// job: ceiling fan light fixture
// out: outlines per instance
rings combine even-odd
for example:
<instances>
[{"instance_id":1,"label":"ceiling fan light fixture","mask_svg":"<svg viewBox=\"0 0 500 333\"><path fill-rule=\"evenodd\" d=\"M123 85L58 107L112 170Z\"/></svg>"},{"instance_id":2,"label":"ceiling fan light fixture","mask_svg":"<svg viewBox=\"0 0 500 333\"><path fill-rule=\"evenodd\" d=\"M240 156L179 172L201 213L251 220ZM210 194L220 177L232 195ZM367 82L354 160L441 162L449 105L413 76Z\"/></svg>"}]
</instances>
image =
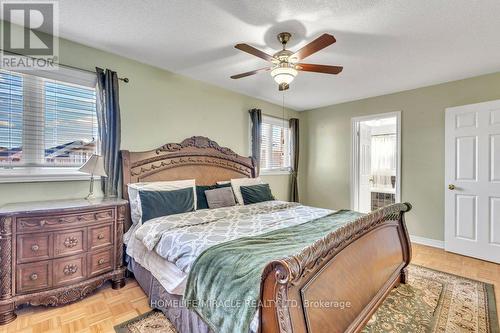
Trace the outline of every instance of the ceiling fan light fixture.
<instances>
[{"instance_id":1,"label":"ceiling fan light fixture","mask_svg":"<svg viewBox=\"0 0 500 333\"><path fill-rule=\"evenodd\" d=\"M283 64L271 70L271 75L275 81L278 85L287 84L287 85L291 83L294 79L298 72L295 68L292 67L287 64Z\"/></svg>"},{"instance_id":2,"label":"ceiling fan light fixture","mask_svg":"<svg viewBox=\"0 0 500 333\"><path fill-rule=\"evenodd\" d=\"M243 43L235 45L235 48L264 60L270 63L268 67L263 68L231 76L231 79L238 79L250 76L265 71L271 71L271 76L278 85L279 91L283 91L289 89L289 85L297 75L299 71L304 72L311 72L329 74L338 74L342 71L343 67L317 64L308 64L300 62L305 58L323 49L336 42L334 36L329 34L325 33L295 52L285 49L292 35L287 32L278 33L278 39L282 45L282 49L272 55L266 53L250 45Z\"/></svg>"}]
</instances>

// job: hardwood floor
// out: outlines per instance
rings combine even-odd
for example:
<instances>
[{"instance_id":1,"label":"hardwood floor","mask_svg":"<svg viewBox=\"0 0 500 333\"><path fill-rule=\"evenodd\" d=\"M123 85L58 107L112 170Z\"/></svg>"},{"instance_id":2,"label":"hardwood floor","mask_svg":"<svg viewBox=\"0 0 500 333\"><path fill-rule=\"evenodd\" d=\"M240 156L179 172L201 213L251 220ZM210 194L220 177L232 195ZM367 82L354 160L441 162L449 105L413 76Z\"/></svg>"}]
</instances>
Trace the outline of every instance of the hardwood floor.
<instances>
[{"instance_id":1,"label":"hardwood floor","mask_svg":"<svg viewBox=\"0 0 500 333\"><path fill-rule=\"evenodd\" d=\"M54 308L34 307L27 307L17 312L18 318L13 322L0 327L0 333L72 333L76 332L87 333L114 333L114 326L137 316L150 310L147 297L134 279L128 279L125 287L119 290L113 290L109 283L93 295L75 303L61 307Z\"/></svg>"},{"instance_id":2,"label":"hardwood floor","mask_svg":"<svg viewBox=\"0 0 500 333\"><path fill-rule=\"evenodd\" d=\"M114 333L114 326L137 316L150 310L146 296L135 280L128 280L126 286L120 290L112 290L109 284L95 294L81 301L62 307L55 308L27 307L18 311L18 318L13 322L0 328L0 333L71 333L75 332L90 333ZM500 308L500 265L487 262L446 252L439 249L413 244L413 259L411 263L494 284L495 288L497 309Z\"/></svg>"}]
</instances>

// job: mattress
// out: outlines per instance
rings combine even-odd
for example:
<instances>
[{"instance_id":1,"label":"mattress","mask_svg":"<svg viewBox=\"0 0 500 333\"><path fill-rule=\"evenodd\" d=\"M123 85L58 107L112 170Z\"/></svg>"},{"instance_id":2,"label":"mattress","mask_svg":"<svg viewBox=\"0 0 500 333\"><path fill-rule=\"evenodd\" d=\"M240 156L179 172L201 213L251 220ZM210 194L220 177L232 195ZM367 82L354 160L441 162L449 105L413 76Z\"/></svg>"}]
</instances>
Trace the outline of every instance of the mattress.
<instances>
[{"instance_id":1,"label":"mattress","mask_svg":"<svg viewBox=\"0 0 500 333\"><path fill-rule=\"evenodd\" d=\"M134 236L135 228L132 226L124 237L124 241L127 246L126 252L131 258L129 269L135 274L135 277L148 296L152 307L161 310L169 320L176 328L177 332L182 333L212 333L210 329L197 313L184 307L182 300L188 274L182 272L177 266L163 258L153 251L148 251L146 247L138 240ZM258 332L258 326L259 318L258 313L256 313L250 327L249 333L254 333Z\"/></svg>"},{"instance_id":2,"label":"mattress","mask_svg":"<svg viewBox=\"0 0 500 333\"><path fill-rule=\"evenodd\" d=\"M139 265L156 279L161 286L157 291L147 291L152 302L157 301L161 303L164 299L182 301L190 268L196 259L203 251L212 246L245 236L256 235L291 226L301 224L331 214L331 210L305 206L295 203L272 201L252 205L228 207L209 210L202 210L152 219L143 225L134 225L124 236L124 242L127 246L126 253L133 259L133 263ZM197 332L204 332L209 330L194 312L186 308L182 304L174 307L160 307L152 303L152 306L160 308L180 332L190 332L195 326ZM258 312L257 310L250 325L250 332L258 332ZM177 310L186 320L180 320L174 315ZM157 299L153 299L151 295L155 295Z\"/></svg>"},{"instance_id":3,"label":"mattress","mask_svg":"<svg viewBox=\"0 0 500 333\"><path fill-rule=\"evenodd\" d=\"M155 218L146 222L135 231L135 236L149 251L153 251L163 258L174 264L183 272L188 273L191 267L201 253L211 247L229 241L244 237L254 236L308 222L332 214L331 210L306 206L295 203L285 202L276 200L241 206L242 205L213 209L207 209Z\"/></svg>"},{"instance_id":4,"label":"mattress","mask_svg":"<svg viewBox=\"0 0 500 333\"><path fill-rule=\"evenodd\" d=\"M191 266L201 252L210 247L237 238L260 234L313 220L331 214L332 210L312 207L281 201L270 201L250 205L201 210L155 218L142 225L138 224L133 225L124 236L124 242L126 246L126 253L147 270L160 282L167 292L178 295L183 295L189 271Z\"/></svg>"},{"instance_id":5,"label":"mattress","mask_svg":"<svg viewBox=\"0 0 500 333\"><path fill-rule=\"evenodd\" d=\"M176 295L183 295L188 274L183 272L174 264L159 256L156 252L147 250L141 241L137 240L134 235L137 227L133 225L124 236L124 242L126 245L126 253L139 264L153 275L168 293Z\"/></svg>"}]
</instances>

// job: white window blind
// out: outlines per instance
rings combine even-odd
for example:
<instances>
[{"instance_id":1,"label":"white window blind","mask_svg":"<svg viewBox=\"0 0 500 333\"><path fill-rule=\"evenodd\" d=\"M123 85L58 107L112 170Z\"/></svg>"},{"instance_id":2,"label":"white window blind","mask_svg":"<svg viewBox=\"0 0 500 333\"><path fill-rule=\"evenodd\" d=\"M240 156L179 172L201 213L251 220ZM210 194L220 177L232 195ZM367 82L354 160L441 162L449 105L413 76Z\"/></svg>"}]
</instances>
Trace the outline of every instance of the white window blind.
<instances>
[{"instance_id":1,"label":"white window blind","mask_svg":"<svg viewBox=\"0 0 500 333\"><path fill-rule=\"evenodd\" d=\"M262 116L262 125L261 132L262 136L261 149L261 171L290 171L290 165L290 133L287 120L266 116Z\"/></svg>"},{"instance_id":2,"label":"white window blind","mask_svg":"<svg viewBox=\"0 0 500 333\"><path fill-rule=\"evenodd\" d=\"M42 72L26 72L22 73L0 70L0 168L33 167L80 167L96 151L98 127L97 128L96 105L95 75L81 71L61 68L46 75Z\"/></svg>"}]
</instances>

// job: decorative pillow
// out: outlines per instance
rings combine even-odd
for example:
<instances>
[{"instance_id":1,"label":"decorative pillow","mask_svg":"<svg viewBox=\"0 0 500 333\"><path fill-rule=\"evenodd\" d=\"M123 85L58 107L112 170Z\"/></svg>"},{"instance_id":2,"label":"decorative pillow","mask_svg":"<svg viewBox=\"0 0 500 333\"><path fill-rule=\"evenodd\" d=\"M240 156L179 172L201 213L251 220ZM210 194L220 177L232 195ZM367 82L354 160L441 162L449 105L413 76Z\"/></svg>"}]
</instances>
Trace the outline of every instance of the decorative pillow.
<instances>
[{"instance_id":1,"label":"decorative pillow","mask_svg":"<svg viewBox=\"0 0 500 333\"><path fill-rule=\"evenodd\" d=\"M140 201L139 190L162 191L168 191L186 188L192 188L194 193L195 210L196 208L196 203L195 180L193 179L189 180L167 181L137 183L128 184L129 203L130 205L132 223L135 224L141 223L142 213L142 209Z\"/></svg>"},{"instance_id":2,"label":"decorative pillow","mask_svg":"<svg viewBox=\"0 0 500 333\"><path fill-rule=\"evenodd\" d=\"M235 206L236 204L234 195L231 187L223 187L219 188L205 191L206 199L207 199L208 207L211 209L225 207Z\"/></svg>"},{"instance_id":3,"label":"decorative pillow","mask_svg":"<svg viewBox=\"0 0 500 333\"><path fill-rule=\"evenodd\" d=\"M140 190L139 193L142 211L142 224L149 220L157 217L189 212L194 210L194 193L191 188L184 188L184 189L165 191L158 191Z\"/></svg>"},{"instance_id":4,"label":"decorative pillow","mask_svg":"<svg viewBox=\"0 0 500 333\"><path fill-rule=\"evenodd\" d=\"M203 209L208 209L209 207L207 201L206 194L205 196L205 191L210 190L216 189L218 188L229 187L231 186L230 182L225 184L221 184L202 186L196 186L196 191L197 205L196 210Z\"/></svg>"},{"instance_id":5,"label":"decorative pillow","mask_svg":"<svg viewBox=\"0 0 500 333\"><path fill-rule=\"evenodd\" d=\"M244 203L245 205L257 203L267 201L276 200L272 194L269 184L257 184L259 185L245 186L241 186L240 189Z\"/></svg>"},{"instance_id":6,"label":"decorative pillow","mask_svg":"<svg viewBox=\"0 0 500 333\"><path fill-rule=\"evenodd\" d=\"M231 179L231 185L238 204L243 205L244 205L244 202L241 194L240 187L243 186L249 186L254 185L263 184L263 181L258 177L256 178L245 178Z\"/></svg>"}]
</instances>

